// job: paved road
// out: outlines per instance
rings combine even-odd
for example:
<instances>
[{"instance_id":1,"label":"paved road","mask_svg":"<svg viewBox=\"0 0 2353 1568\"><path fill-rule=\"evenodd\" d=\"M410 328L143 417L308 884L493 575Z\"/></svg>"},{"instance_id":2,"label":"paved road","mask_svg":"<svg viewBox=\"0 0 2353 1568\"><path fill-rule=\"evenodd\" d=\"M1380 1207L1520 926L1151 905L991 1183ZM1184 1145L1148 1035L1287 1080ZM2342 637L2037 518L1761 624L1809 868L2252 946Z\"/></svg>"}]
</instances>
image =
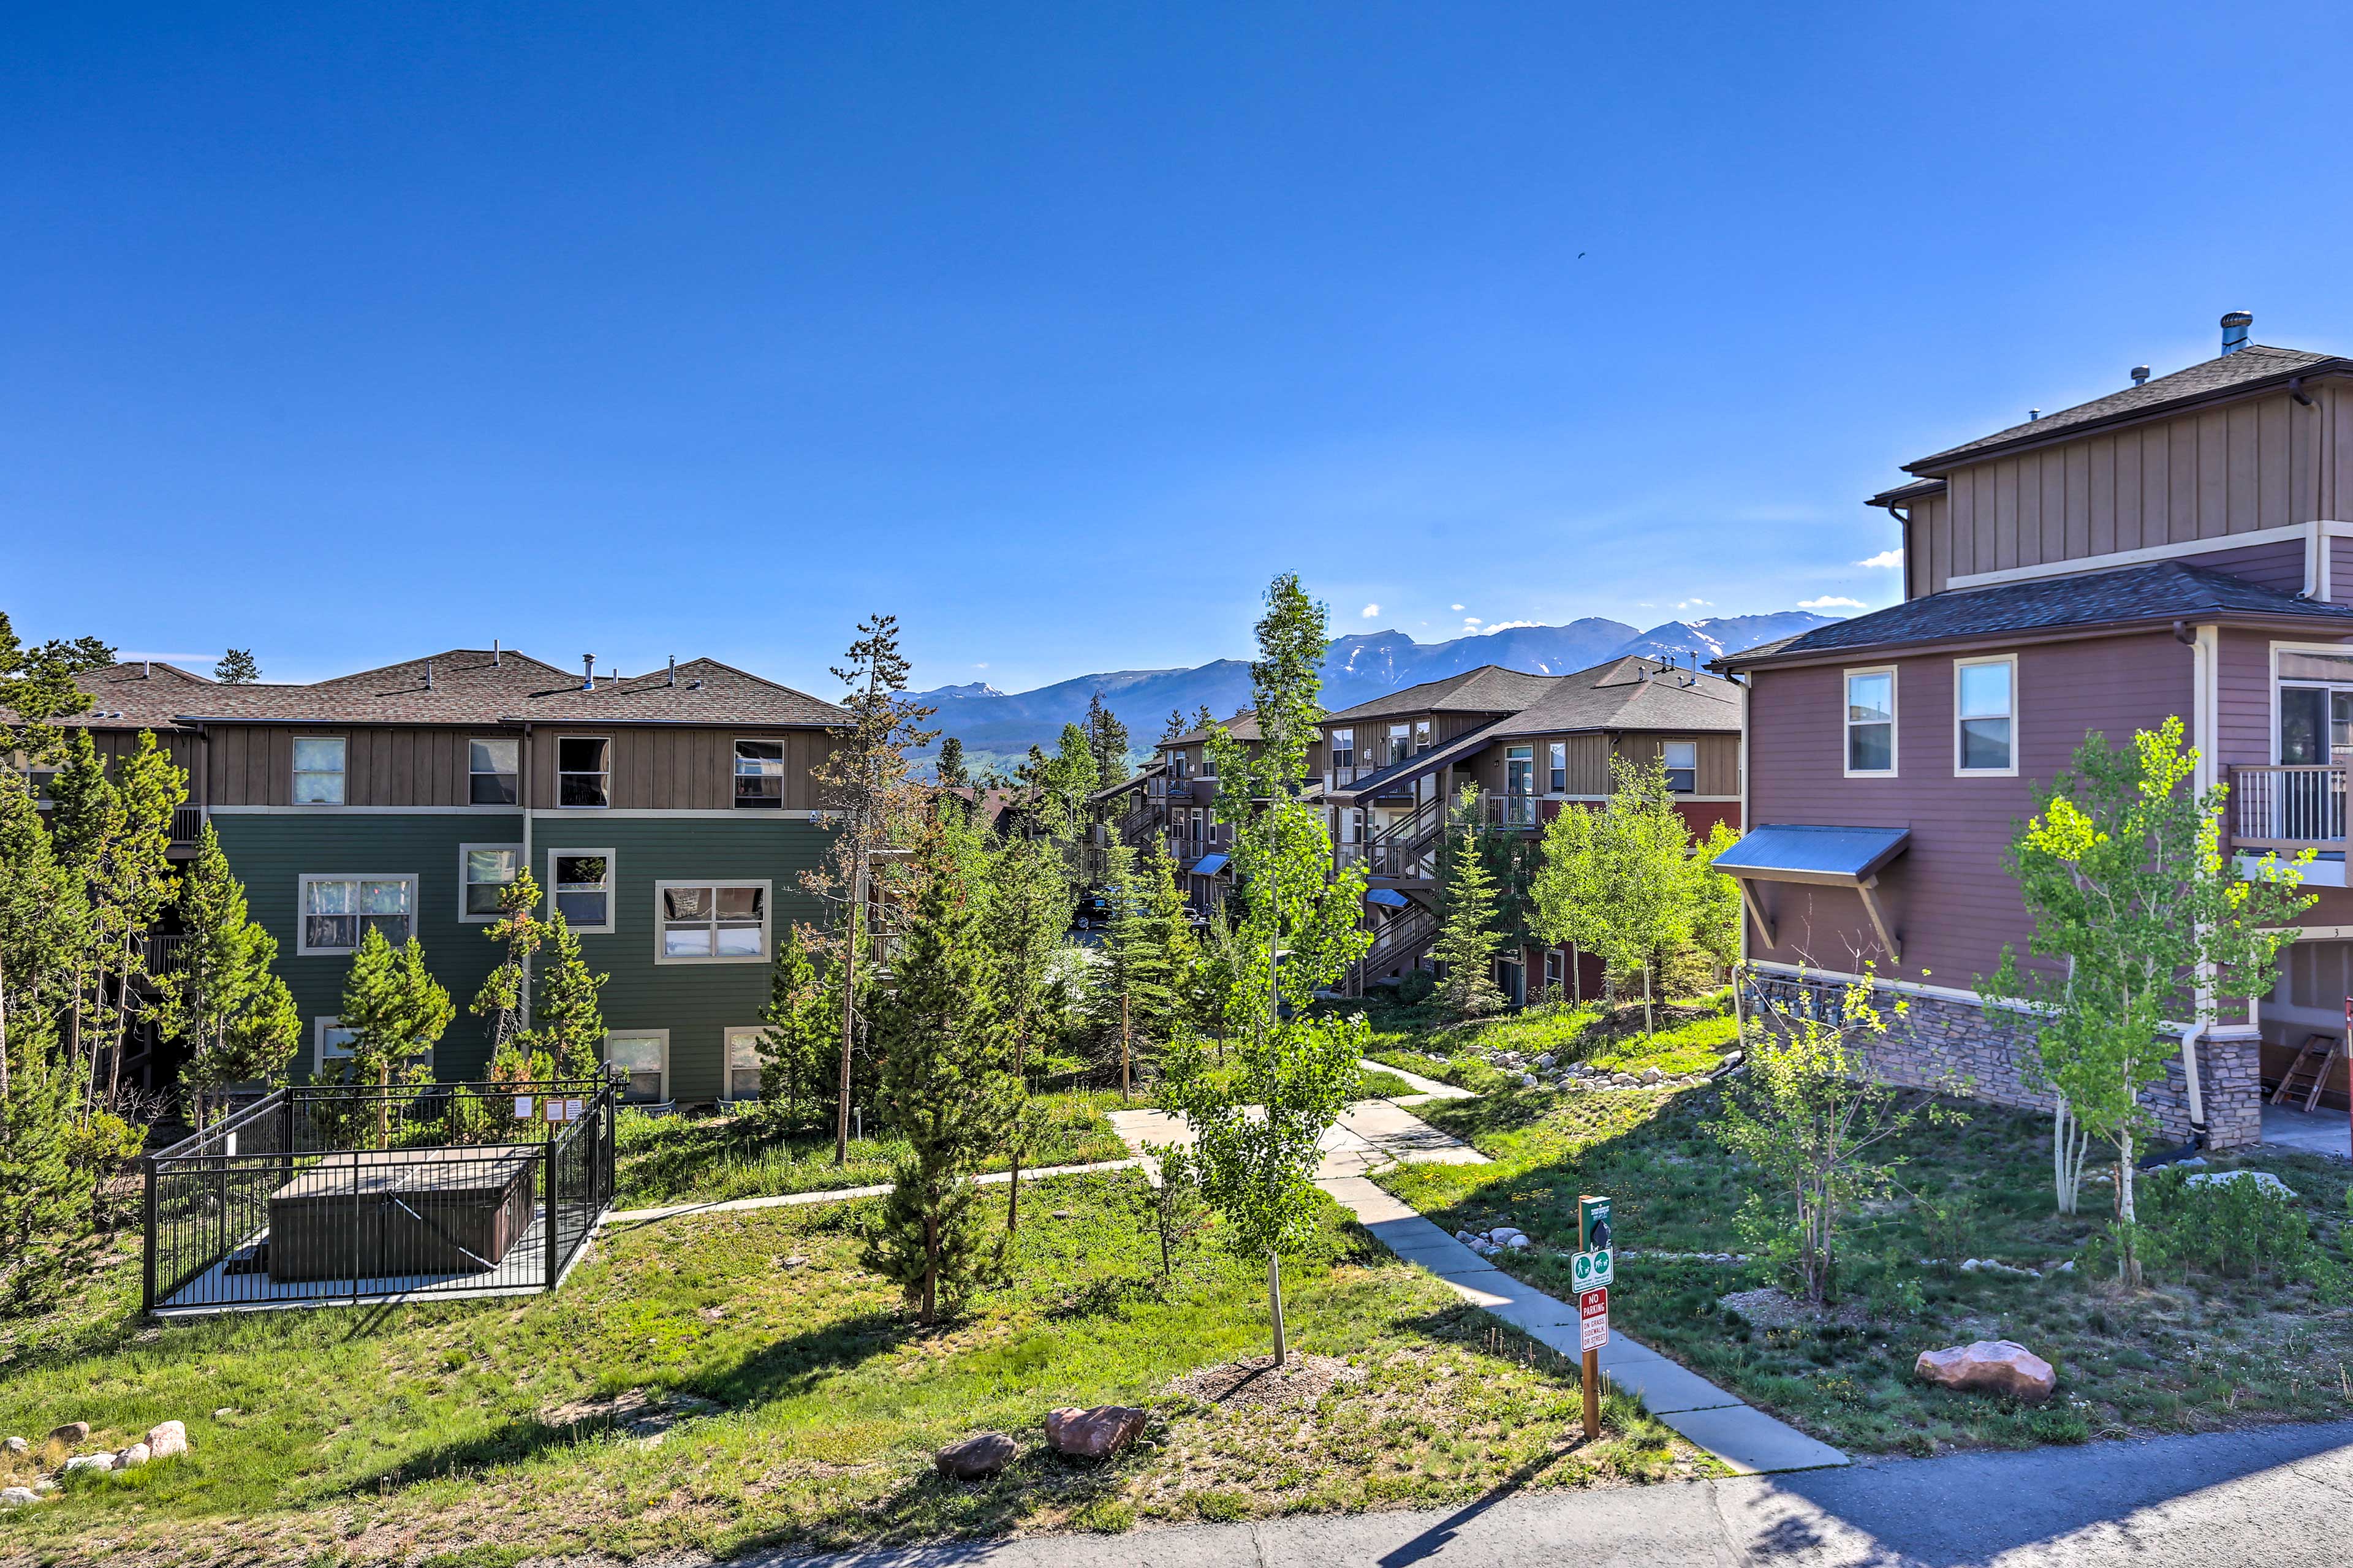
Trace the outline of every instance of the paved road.
<instances>
[{"instance_id":1,"label":"paved road","mask_svg":"<svg viewBox=\"0 0 2353 1568\"><path fill-rule=\"evenodd\" d=\"M2150 1441L1861 1464L1843 1469L1594 1491L1495 1495L1459 1510L1295 1519L1097 1536L1054 1536L978 1545L868 1552L800 1562L801 1568L1668 1568L1769 1563L1820 1568L2340 1568L2353 1561L2353 1421ZM773 1564L786 1560L759 1554L738 1563Z\"/></svg>"}]
</instances>

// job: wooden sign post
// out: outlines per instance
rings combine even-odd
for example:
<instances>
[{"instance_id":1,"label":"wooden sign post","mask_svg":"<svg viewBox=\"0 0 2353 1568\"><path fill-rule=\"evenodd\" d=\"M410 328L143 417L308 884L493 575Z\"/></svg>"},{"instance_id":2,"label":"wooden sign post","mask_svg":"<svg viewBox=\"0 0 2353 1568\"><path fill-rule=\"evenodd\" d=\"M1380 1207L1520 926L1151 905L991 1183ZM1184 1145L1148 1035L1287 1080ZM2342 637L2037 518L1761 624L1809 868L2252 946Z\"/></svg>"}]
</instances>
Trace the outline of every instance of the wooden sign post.
<instances>
[{"instance_id":1,"label":"wooden sign post","mask_svg":"<svg viewBox=\"0 0 2353 1568\"><path fill-rule=\"evenodd\" d=\"M1584 1436L1589 1440L1598 1439L1600 1432L1599 1348L1607 1339L1607 1289L1614 1276L1614 1252L1610 1226L1610 1199L1588 1194L1578 1199L1578 1253L1572 1265L1580 1297L1580 1331Z\"/></svg>"}]
</instances>

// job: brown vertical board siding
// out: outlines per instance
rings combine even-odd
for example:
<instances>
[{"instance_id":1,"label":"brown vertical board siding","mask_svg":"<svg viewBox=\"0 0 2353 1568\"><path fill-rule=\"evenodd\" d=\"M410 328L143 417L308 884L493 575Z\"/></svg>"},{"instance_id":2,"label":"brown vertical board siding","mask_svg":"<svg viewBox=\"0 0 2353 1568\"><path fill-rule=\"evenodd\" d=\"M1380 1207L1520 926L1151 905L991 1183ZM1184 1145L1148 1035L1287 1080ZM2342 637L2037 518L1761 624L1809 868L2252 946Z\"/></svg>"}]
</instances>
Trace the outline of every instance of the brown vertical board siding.
<instances>
[{"instance_id":1,"label":"brown vertical board siding","mask_svg":"<svg viewBox=\"0 0 2353 1568\"><path fill-rule=\"evenodd\" d=\"M2230 411L2213 409L2196 416L2194 446L2197 477L2190 526L2186 535L2177 525L2176 538L2205 538L2227 531L2230 477Z\"/></svg>"},{"instance_id":2,"label":"brown vertical board siding","mask_svg":"<svg viewBox=\"0 0 2353 1568\"><path fill-rule=\"evenodd\" d=\"M2309 518L2298 501L2297 470L2291 460L2291 411L2295 405L2284 400L2270 399L2256 405L2256 450L2253 460L2258 477L2257 528L2282 525Z\"/></svg>"},{"instance_id":3,"label":"brown vertical board siding","mask_svg":"<svg viewBox=\"0 0 2353 1568\"><path fill-rule=\"evenodd\" d=\"M1740 792L1739 766L1740 741L1737 735L1708 734L1698 737L1698 794L1711 795L1737 795Z\"/></svg>"},{"instance_id":4,"label":"brown vertical board siding","mask_svg":"<svg viewBox=\"0 0 2353 1568\"><path fill-rule=\"evenodd\" d=\"M2195 535L2187 526L2187 520L2195 514L2200 489L2200 437L2196 418L2170 421L2165 428L2168 468L2163 526L2166 538L2152 542L2184 542Z\"/></svg>"},{"instance_id":5,"label":"brown vertical board siding","mask_svg":"<svg viewBox=\"0 0 2353 1568\"><path fill-rule=\"evenodd\" d=\"M2246 531L2261 526L2263 476L2260 461L2260 413L2255 405L2237 405L2225 412L2228 449L2225 494L2222 505L2224 531Z\"/></svg>"},{"instance_id":6,"label":"brown vertical board siding","mask_svg":"<svg viewBox=\"0 0 2353 1568\"><path fill-rule=\"evenodd\" d=\"M2108 553L2117 550L2118 511L2116 500L2116 441L2114 437L2098 437L2084 445L2084 488L2081 502L2087 531L2084 552L2087 554Z\"/></svg>"},{"instance_id":7,"label":"brown vertical board siding","mask_svg":"<svg viewBox=\"0 0 2353 1568\"><path fill-rule=\"evenodd\" d=\"M2142 427L2142 547L2164 544L2169 541L2168 521L2175 460L2174 444L2169 425L2159 425Z\"/></svg>"},{"instance_id":8,"label":"brown vertical board siding","mask_svg":"<svg viewBox=\"0 0 2353 1568\"><path fill-rule=\"evenodd\" d=\"M2122 552L2143 547L2142 483L2144 476L2141 431L2135 429L2117 432L2114 439L2114 522L2115 548Z\"/></svg>"},{"instance_id":9,"label":"brown vertical board siding","mask_svg":"<svg viewBox=\"0 0 2353 1568\"><path fill-rule=\"evenodd\" d=\"M2069 469L2071 454L2074 444L2044 451L2040 466L2041 495L2040 510L2042 546L2036 561L2045 563L2074 558L2069 522Z\"/></svg>"},{"instance_id":10,"label":"brown vertical board siding","mask_svg":"<svg viewBox=\"0 0 2353 1568\"><path fill-rule=\"evenodd\" d=\"M1997 966L2005 942L2023 951L2030 935L2022 904L2002 861L2015 823L2033 814L2036 789L2066 767L2087 732L2098 729L2115 741L2191 710L2191 651L2163 633L2018 647L2020 777L1963 778L1953 773L1953 657L1946 653L1888 659L1858 653L1853 666L1896 665L1898 777L1860 780L1844 778L1841 668L1757 671L1750 705L1750 811L1753 823L1909 827L1911 845L1880 878L1880 897L1905 948L1900 966L1881 956L1880 973L1965 988ZM1876 944L1858 896L1842 889L1759 884L1777 925L1778 944L1768 951L1752 938L1752 956L1848 971Z\"/></svg>"},{"instance_id":11,"label":"brown vertical board siding","mask_svg":"<svg viewBox=\"0 0 2353 1568\"><path fill-rule=\"evenodd\" d=\"M1979 571L2010 569L2020 564L2019 555L2021 493L2019 463L2015 459L1993 464L1992 483L1994 511L1990 563L1980 565Z\"/></svg>"}]
</instances>

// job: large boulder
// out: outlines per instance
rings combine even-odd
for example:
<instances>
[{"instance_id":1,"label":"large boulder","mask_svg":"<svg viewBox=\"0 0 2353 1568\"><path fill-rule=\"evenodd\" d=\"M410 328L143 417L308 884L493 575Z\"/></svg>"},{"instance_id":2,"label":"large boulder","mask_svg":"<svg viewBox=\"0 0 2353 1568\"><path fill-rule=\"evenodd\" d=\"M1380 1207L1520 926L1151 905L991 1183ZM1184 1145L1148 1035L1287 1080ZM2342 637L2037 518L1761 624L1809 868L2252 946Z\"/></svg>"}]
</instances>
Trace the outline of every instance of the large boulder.
<instances>
[{"instance_id":1,"label":"large boulder","mask_svg":"<svg viewBox=\"0 0 2353 1568\"><path fill-rule=\"evenodd\" d=\"M2014 1342L1982 1342L1920 1353L1915 1363L1915 1374L1927 1381L1956 1389L1985 1389L2036 1403L2048 1398L2055 1389L2055 1371L2048 1363Z\"/></svg>"},{"instance_id":2,"label":"large boulder","mask_svg":"<svg viewBox=\"0 0 2353 1568\"><path fill-rule=\"evenodd\" d=\"M91 1430L87 1421L78 1421L58 1426L50 1431L47 1440L72 1446L88 1440Z\"/></svg>"},{"instance_id":3,"label":"large boulder","mask_svg":"<svg viewBox=\"0 0 2353 1568\"><path fill-rule=\"evenodd\" d=\"M37 1501L40 1495L26 1487L9 1487L0 1489L0 1505L12 1507L28 1505Z\"/></svg>"},{"instance_id":4,"label":"large boulder","mask_svg":"<svg viewBox=\"0 0 2353 1568\"><path fill-rule=\"evenodd\" d=\"M1082 1408L1067 1407L1052 1410L1045 1418L1045 1429L1049 1444L1062 1454L1086 1458L1105 1458L1127 1446L1143 1431L1147 1414L1140 1408L1113 1405Z\"/></svg>"},{"instance_id":5,"label":"large boulder","mask_svg":"<svg viewBox=\"0 0 2353 1568\"><path fill-rule=\"evenodd\" d=\"M176 1419L164 1422L150 1429L143 1440L152 1458L160 1459L187 1453L189 1446L184 1423Z\"/></svg>"},{"instance_id":6,"label":"large boulder","mask_svg":"<svg viewBox=\"0 0 2353 1568\"><path fill-rule=\"evenodd\" d=\"M997 1477L1016 1455L1017 1444L1008 1435L992 1430L944 1447L935 1453L935 1465L940 1474L956 1479L970 1480Z\"/></svg>"},{"instance_id":7,"label":"large boulder","mask_svg":"<svg viewBox=\"0 0 2353 1568\"><path fill-rule=\"evenodd\" d=\"M114 1457L113 1468L119 1470L143 1465L149 1462L152 1456L148 1447L144 1443L134 1443L122 1450Z\"/></svg>"},{"instance_id":8,"label":"large boulder","mask_svg":"<svg viewBox=\"0 0 2353 1568\"><path fill-rule=\"evenodd\" d=\"M28 1452L31 1446L27 1439L20 1436L10 1436L5 1439L5 1450L11 1455L23 1455Z\"/></svg>"},{"instance_id":9,"label":"large boulder","mask_svg":"<svg viewBox=\"0 0 2353 1568\"><path fill-rule=\"evenodd\" d=\"M110 1452L72 1457L65 1460L60 1473L72 1473L78 1471L96 1469L111 1469L115 1468L116 1456Z\"/></svg>"}]
</instances>

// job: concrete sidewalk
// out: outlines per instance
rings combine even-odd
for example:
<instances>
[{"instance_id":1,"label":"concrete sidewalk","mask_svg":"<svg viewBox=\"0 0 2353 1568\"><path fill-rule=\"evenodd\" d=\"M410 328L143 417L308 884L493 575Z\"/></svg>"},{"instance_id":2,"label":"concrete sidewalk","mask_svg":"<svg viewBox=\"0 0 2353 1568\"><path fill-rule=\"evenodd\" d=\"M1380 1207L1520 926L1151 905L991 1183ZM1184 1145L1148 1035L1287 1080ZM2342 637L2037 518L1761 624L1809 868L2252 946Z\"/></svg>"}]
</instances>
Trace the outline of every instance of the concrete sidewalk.
<instances>
[{"instance_id":1,"label":"concrete sidewalk","mask_svg":"<svg viewBox=\"0 0 2353 1568\"><path fill-rule=\"evenodd\" d=\"M1393 1162L1416 1163L1486 1163L1487 1157L1467 1144L1440 1131L1390 1100L1374 1100L1352 1102L1320 1142L1319 1183L1334 1178L1360 1176L1367 1171ZM1190 1126L1181 1116L1156 1110L1137 1109L1110 1112L1108 1118L1132 1151L1147 1144L1188 1146L1195 1141Z\"/></svg>"},{"instance_id":2,"label":"concrete sidewalk","mask_svg":"<svg viewBox=\"0 0 2353 1568\"><path fill-rule=\"evenodd\" d=\"M1050 1536L939 1547L874 1550L794 1562L810 1568L1649 1568L1768 1563L1794 1568L2340 1568L2349 1558L2345 1517L2353 1490L2353 1422L2006 1453L1970 1453L1921 1460L1888 1460L1801 1475L1531 1493L1506 1487L1457 1509L1273 1519L1251 1523L1135 1531L1120 1536ZM769 1568L788 1559L758 1552L733 1562Z\"/></svg>"},{"instance_id":3,"label":"concrete sidewalk","mask_svg":"<svg viewBox=\"0 0 2353 1568\"><path fill-rule=\"evenodd\" d=\"M1388 1102L1396 1104L1414 1104L1430 1101L1478 1098L1474 1091L1410 1072L1406 1069L1360 1058L1357 1064L1362 1070L1387 1074L1403 1080L1415 1091L1413 1095L1395 1097Z\"/></svg>"},{"instance_id":4,"label":"concrete sidewalk","mask_svg":"<svg viewBox=\"0 0 2353 1568\"><path fill-rule=\"evenodd\" d=\"M601 1223L607 1225L647 1223L681 1215L744 1212L778 1207L796 1206L882 1195L892 1190L887 1184L848 1188L819 1189L802 1193L746 1199L688 1204L607 1213ZM1023 1170L1023 1183L1065 1175L1136 1168L1147 1163L1141 1156L1125 1159ZM971 1179L977 1184L1004 1184L1012 1179L1009 1172L982 1173Z\"/></svg>"}]
</instances>

